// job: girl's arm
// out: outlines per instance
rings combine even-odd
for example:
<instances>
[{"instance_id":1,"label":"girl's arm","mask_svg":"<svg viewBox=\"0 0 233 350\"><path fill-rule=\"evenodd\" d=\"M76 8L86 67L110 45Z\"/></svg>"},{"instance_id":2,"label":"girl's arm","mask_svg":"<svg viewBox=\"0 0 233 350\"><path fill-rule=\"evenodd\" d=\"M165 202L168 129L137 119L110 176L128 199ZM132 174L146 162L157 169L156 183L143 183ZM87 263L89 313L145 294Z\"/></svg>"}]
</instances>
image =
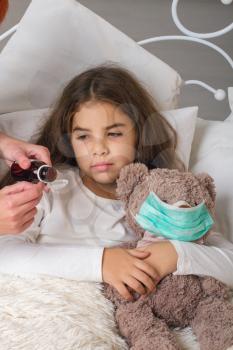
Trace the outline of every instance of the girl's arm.
<instances>
[{"instance_id":1,"label":"girl's arm","mask_svg":"<svg viewBox=\"0 0 233 350\"><path fill-rule=\"evenodd\" d=\"M217 232L213 232L207 237L207 241L205 245L201 245L193 243L176 241L171 241L171 242L175 248L178 255L177 269L174 273L178 275L187 274L204 275L211 276L215 278L232 287L233 287L233 243L225 239L223 235Z\"/></svg>"},{"instance_id":2,"label":"girl's arm","mask_svg":"<svg viewBox=\"0 0 233 350\"><path fill-rule=\"evenodd\" d=\"M77 244L65 244L59 245L55 243L45 244L38 243L43 227L46 223L45 219L51 212L51 203L49 194L45 194L37 208L38 210L34 221L32 225L20 235L12 235L6 234L0 238L0 273L15 274L21 276L29 276L38 274L47 275L83 281L107 282L114 286L122 296L128 299L133 299L125 285L125 283L141 295L154 289L157 272L147 263L143 261L150 253L120 248L105 248L97 246L81 246ZM56 217L55 215L50 221L51 226ZM51 239L54 232L51 227Z\"/></svg>"},{"instance_id":3,"label":"girl's arm","mask_svg":"<svg viewBox=\"0 0 233 350\"><path fill-rule=\"evenodd\" d=\"M141 250L146 250L151 252L151 256L146 259L158 272L162 278L171 273L178 275L185 275L192 274L202 276L211 276L225 283L231 287L233 287L233 244L225 239L220 233L212 232L207 239L206 245L202 245L191 242L173 241L165 241L157 242L145 248L138 248Z\"/></svg>"},{"instance_id":4,"label":"girl's arm","mask_svg":"<svg viewBox=\"0 0 233 350\"><path fill-rule=\"evenodd\" d=\"M64 278L73 279L80 281L89 281L102 282L102 260L103 248L99 247L84 247L71 245L39 244L28 242L26 238L22 235L14 236L5 235L0 238L0 273L6 273L21 276L33 276L37 274L42 274Z\"/></svg>"},{"instance_id":5,"label":"girl's arm","mask_svg":"<svg viewBox=\"0 0 233 350\"><path fill-rule=\"evenodd\" d=\"M84 281L94 281L98 282L102 281L102 263L103 247L86 247L74 245L42 244L36 243L41 231L41 223L45 215L47 203L45 194L42 199L33 223L28 229L21 234L15 235L6 234L0 237L0 273L7 273L22 276L41 274Z\"/></svg>"},{"instance_id":6,"label":"girl's arm","mask_svg":"<svg viewBox=\"0 0 233 350\"><path fill-rule=\"evenodd\" d=\"M40 244L30 242L38 235L39 228L34 227L33 229L27 231L27 235L21 235L15 236L11 235L5 236L0 238L0 273L4 273L16 275L23 277L32 276L39 274L71 279L79 281L107 282L114 286L124 298L131 300L132 296L122 282L127 283L136 291L140 294L144 294L148 291L152 291L155 286L153 282L157 275L153 268L148 264L144 263L143 260L150 253L139 252L118 248L89 247L85 246L70 245ZM105 267L102 275L102 269L104 265ZM141 279L144 284L140 284ZM114 260L115 264L111 265Z\"/></svg>"}]
</instances>

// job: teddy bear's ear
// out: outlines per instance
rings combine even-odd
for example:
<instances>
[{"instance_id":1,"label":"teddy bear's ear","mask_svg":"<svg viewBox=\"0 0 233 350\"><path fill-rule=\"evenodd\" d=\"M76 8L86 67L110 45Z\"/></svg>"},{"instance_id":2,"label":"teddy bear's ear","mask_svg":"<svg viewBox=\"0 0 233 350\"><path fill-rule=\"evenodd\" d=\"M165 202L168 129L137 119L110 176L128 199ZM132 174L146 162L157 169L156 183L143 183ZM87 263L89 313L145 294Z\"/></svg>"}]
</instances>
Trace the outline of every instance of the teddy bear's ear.
<instances>
[{"instance_id":1,"label":"teddy bear's ear","mask_svg":"<svg viewBox=\"0 0 233 350\"><path fill-rule=\"evenodd\" d=\"M123 167L120 172L120 175L117 181L117 195L119 199L125 202L127 202L131 193L133 192L135 186L144 181L149 172L147 167L144 164L140 163L133 163Z\"/></svg>"},{"instance_id":2,"label":"teddy bear's ear","mask_svg":"<svg viewBox=\"0 0 233 350\"><path fill-rule=\"evenodd\" d=\"M216 189L215 185L214 180L209 174L205 173L201 173L201 174L196 175L201 185L205 188L206 188L210 196L213 203L215 203L216 195Z\"/></svg>"}]
</instances>

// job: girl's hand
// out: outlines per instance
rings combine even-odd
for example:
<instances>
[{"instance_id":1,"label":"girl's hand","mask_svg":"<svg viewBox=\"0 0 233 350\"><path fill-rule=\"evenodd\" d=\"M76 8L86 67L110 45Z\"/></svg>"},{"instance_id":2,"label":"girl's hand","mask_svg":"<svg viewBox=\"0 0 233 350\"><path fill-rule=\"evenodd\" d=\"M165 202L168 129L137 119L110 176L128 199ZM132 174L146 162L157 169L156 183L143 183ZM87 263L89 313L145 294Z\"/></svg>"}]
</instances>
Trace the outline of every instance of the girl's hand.
<instances>
[{"instance_id":1,"label":"girl's hand","mask_svg":"<svg viewBox=\"0 0 233 350\"><path fill-rule=\"evenodd\" d=\"M23 231L31 225L37 212L36 206L39 202L42 196L43 190L45 186L42 183L34 184L27 182L20 182L10 186L7 186L0 190L0 234L8 233L13 234L19 233Z\"/></svg>"},{"instance_id":2,"label":"girl's hand","mask_svg":"<svg viewBox=\"0 0 233 350\"><path fill-rule=\"evenodd\" d=\"M26 142L12 138L0 132L0 153L2 157L6 159L7 164L10 166L13 161L17 161L23 169L27 169L30 165L30 158L35 158L44 162L49 165L51 165L50 155L49 150L45 147L38 145L36 145Z\"/></svg>"},{"instance_id":3,"label":"girl's hand","mask_svg":"<svg viewBox=\"0 0 233 350\"><path fill-rule=\"evenodd\" d=\"M148 252L151 254L149 256L145 258L145 262L149 263L159 274L161 278L163 278L169 274L176 271L177 267L177 263L178 257L176 250L172 244L168 241L163 240L165 241L158 241L160 242L153 243L145 247L138 248L136 249L141 251Z\"/></svg>"},{"instance_id":4,"label":"girl's hand","mask_svg":"<svg viewBox=\"0 0 233 350\"><path fill-rule=\"evenodd\" d=\"M145 294L154 290L156 284L160 278L156 270L143 260L150 255L150 252L146 252L135 249L111 248L105 248L103 256L102 272L103 274L103 281L115 287L122 297L128 300L133 300L133 298L129 291L127 287L131 288L136 292L141 295Z\"/></svg>"}]
</instances>

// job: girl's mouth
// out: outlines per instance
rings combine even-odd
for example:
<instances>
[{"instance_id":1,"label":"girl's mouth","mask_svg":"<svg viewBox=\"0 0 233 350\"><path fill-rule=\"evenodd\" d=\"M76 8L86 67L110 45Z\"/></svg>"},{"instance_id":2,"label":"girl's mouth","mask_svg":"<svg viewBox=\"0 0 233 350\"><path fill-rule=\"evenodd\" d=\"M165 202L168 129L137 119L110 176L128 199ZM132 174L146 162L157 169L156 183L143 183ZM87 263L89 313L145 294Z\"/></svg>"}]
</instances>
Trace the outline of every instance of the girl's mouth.
<instances>
[{"instance_id":1,"label":"girl's mouth","mask_svg":"<svg viewBox=\"0 0 233 350\"><path fill-rule=\"evenodd\" d=\"M92 166L90 167L94 170L99 171L105 171L109 169L113 164L111 163L97 163Z\"/></svg>"}]
</instances>

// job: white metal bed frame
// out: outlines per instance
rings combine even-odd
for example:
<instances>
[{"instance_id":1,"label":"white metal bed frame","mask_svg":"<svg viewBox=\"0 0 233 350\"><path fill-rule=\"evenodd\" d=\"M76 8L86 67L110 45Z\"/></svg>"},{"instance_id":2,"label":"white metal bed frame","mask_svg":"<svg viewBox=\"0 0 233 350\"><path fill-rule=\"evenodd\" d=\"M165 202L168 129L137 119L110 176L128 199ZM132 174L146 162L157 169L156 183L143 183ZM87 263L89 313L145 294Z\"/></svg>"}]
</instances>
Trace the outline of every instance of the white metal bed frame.
<instances>
[{"instance_id":1,"label":"white metal bed frame","mask_svg":"<svg viewBox=\"0 0 233 350\"><path fill-rule=\"evenodd\" d=\"M185 35L181 36L176 35L164 36L152 37L138 42L139 45L144 45L155 42L164 41L175 40L197 42L203 45L205 45L213 49L219 53L228 62L233 71L233 61L231 57L221 48L206 39L209 39L221 36L233 30L233 22L227 26L220 30L214 32L204 33L199 33L188 30L180 21L178 16L177 9L179 0L172 0L172 4L171 8L172 16L174 22L178 29ZM226 92L221 89L216 89L202 81L198 80L187 80L183 83L186 85L198 85L208 90L214 95L215 99L219 101L223 100L226 96ZM14 33L19 28L20 22L0 36L0 42L2 41ZM233 0L220 0L223 5L230 5Z\"/></svg>"},{"instance_id":2,"label":"white metal bed frame","mask_svg":"<svg viewBox=\"0 0 233 350\"><path fill-rule=\"evenodd\" d=\"M175 40L180 40L196 42L200 43L209 47L220 53L233 69L233 61L231 57L222 49L218 46L210 42L206 39L214 38L225 34L233 30L233 22L224 28L220 30L214 32L206 33L201 33L193 32L189 30L185 27L183 25L180 21L177 13L177 9L179 0L173 0L171 8L172 16L174 22L178 29L185 35L183 36L162 36L149 38L138 42L139 45L144 45L150 43L162 41ZM188 80L184 81L185 85L191 85L189 84L197 85L201 86L209 91L214 94L215 99L219 101L223 100L226 96L225 90L219 89L215 89L202 81L196 80ZM231 4L233 0L221 0L222 4L227 5Z\"/></svg>"}]
</instances>

